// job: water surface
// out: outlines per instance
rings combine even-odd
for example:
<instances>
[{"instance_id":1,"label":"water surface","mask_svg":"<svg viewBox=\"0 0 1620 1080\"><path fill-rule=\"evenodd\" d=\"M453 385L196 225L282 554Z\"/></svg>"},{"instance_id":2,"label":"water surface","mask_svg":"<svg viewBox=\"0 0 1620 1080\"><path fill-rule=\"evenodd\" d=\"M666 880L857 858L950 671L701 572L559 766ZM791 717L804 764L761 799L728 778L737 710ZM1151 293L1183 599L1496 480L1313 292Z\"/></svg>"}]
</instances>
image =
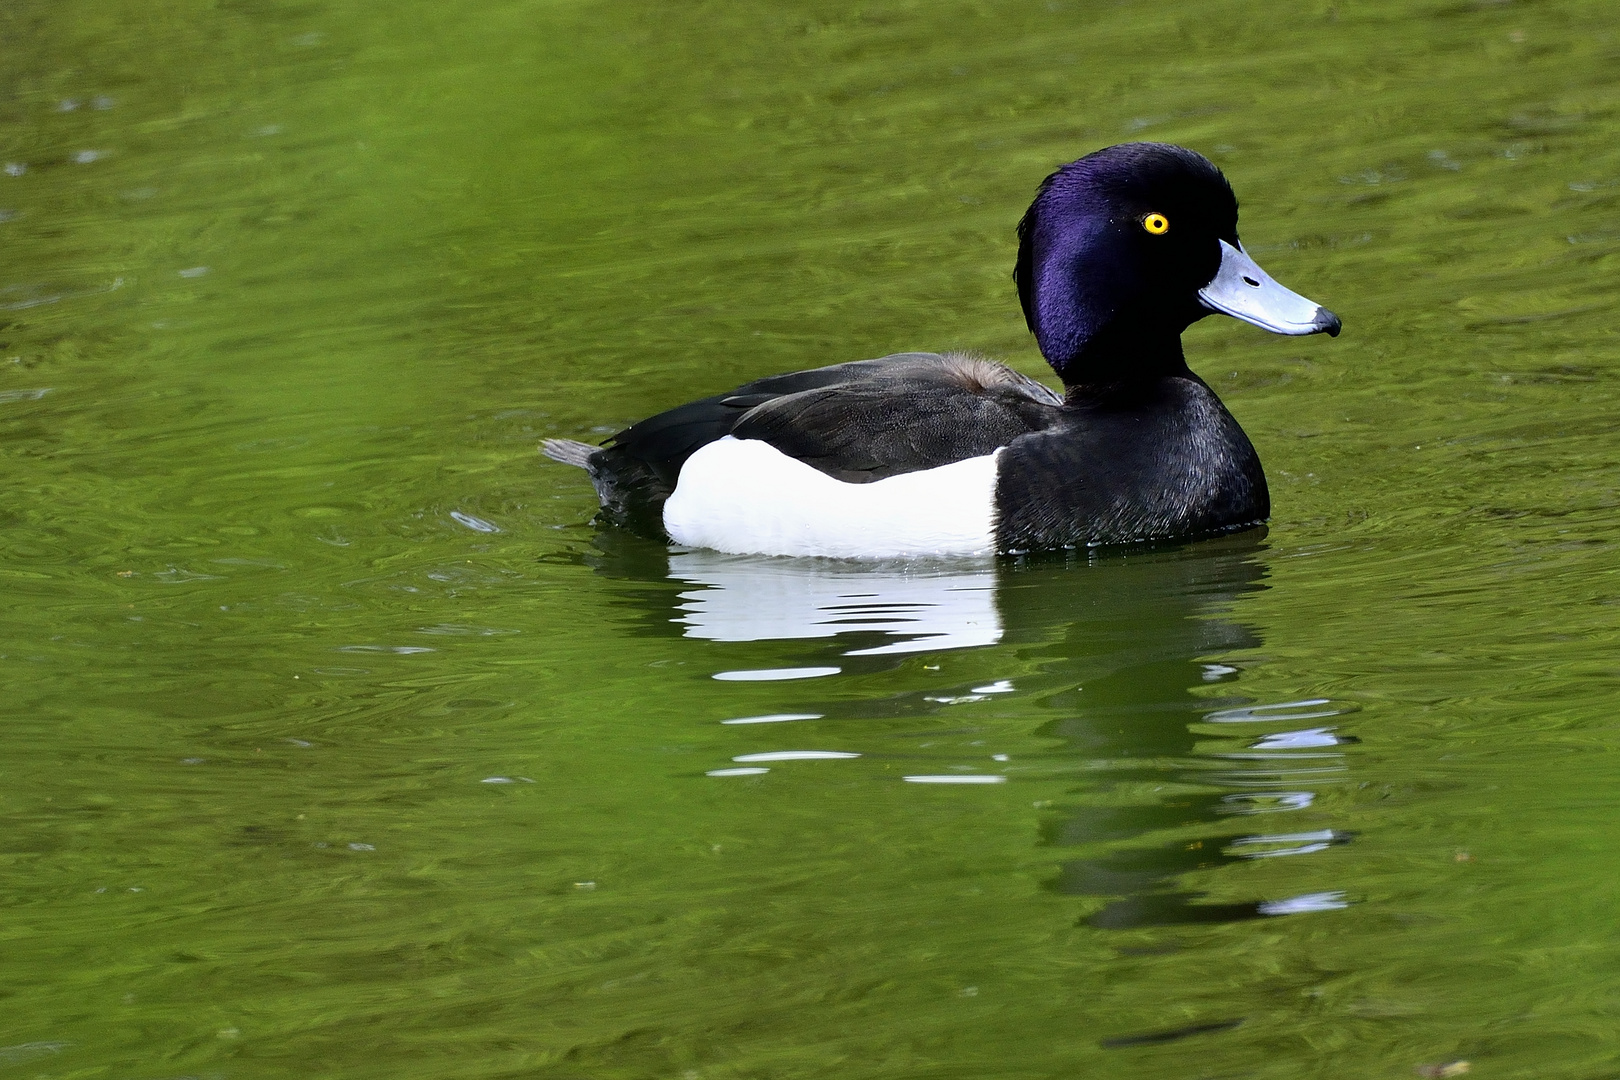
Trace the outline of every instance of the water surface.
<instances>
[{"instance_id":1,"label":"water surface","mask_svg":"<svg viewBox=\"0 0 1620 1080\"><path fill-rule=\"evenodd\" d=\"M0 903L0 1074L34 1077L696 1077L1399 1076L1607 1076L1620 1052L1613 842L1617 612L1615 289L1620 240L1620 29L1604 3L700 3L18 2L0 16L0 446L8 479L0 503ZM1082 152L1136 137L1178 142L1212 156L1240 193L1244 241L1273 275L1345 316L1341 339L1284 340L1213 318L1187 334L1188 357L1242 421L1266 463L1276 511L1268 531L1183 547L917 566L728 558L596 531L582 474L538 460L540 437L597 438L659 408L774 372L909 349L973 348L1041 374L1010 283L1014 226L1041 176Z\"/></svg>"}]
</instances>

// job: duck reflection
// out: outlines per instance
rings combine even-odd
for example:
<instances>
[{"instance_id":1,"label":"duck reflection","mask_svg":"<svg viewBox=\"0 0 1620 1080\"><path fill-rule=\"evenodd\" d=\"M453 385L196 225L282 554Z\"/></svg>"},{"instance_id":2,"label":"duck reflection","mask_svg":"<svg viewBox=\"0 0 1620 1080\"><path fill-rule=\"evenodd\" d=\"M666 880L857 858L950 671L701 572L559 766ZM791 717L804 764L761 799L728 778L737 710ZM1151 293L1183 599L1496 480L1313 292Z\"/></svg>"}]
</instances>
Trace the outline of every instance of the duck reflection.
<instances>
[{"instance_id":1,"label":"duck reflection","mask_svg":"<svg viewBox=\"0 0 1620 1080\"><path fill-rule=\"evenodd\" d=\"M681 613L676 619L689 637L731 642L825 638L857 632L881 634L895 641L843 651L845 656L886 655L983 646L998 643L1004 630L996 603L996 574L993 562L936 566L729 556L703 549L670 555L668 576L699 587L679 593Z\"/></svg>"},{"instance_id":2,"label":"duck reflection","mask_svg":"<svg viewBox=\"0 0 1620 1080\"><path fill-rule=\"evenodd\" d=\"M992 648L1010 677L942 693L937 684L908 683L870 701L804 686L787 717L841 720L934 716L956 704L1006 693L1026 715L1051 717L1035 729L1053 747L1040 763L1021 758L1018 776L1087 774L1073 806L1052 816L1041 832L1043 842L1077 851L1050 885L1060 892L1094 899L1086 923L1108 929L1232 921L1342 908L1345 895L1333 888L1217 903L1180 882L1257 860L1316 855L1352 837L1321 822L1315 804L1321 785L1344 780L1343 745L1352 741L1335 727L1342 708L1320 698L1271 704L1211 695L1242 673L1218 659L1262 646L1260 632L1232 615L1241 596L1266 588L1265 544L1258 532L1164 550L1059 555L940 565L851 563L637 549L596 561L602 572L648 580L656 569L667 583L657 620L686 637L719 642L816 641L818 663L834 648L845 667L893 668L909 654Z\"/></svg>"},{"instance_id":3,"label":"duck reflection","mask_svg":"<svg viewBox=\"0 0 1620 1080\"><path fill-rule=\"evenodd\" d=\"M1030 636L1030 648L1046 656L1043 678L1061 686L1044 700L1059 715L1039 729L1091 763L1098 778L1084 793L1088 803L1046 823L1044 841L1088 852L1065 865L1053 886L1060 891L1109 901L1085 921L1102 929L1230 921L1344 907L1343 893L1331 890L1233 903L1209 903L1202 894L1176 887L1183 877L1261 858L1314 854L1350 838L1330 828L1253 833L1234 826L1254 815L1307 811L1315 800L1315 784L1341 779L1343 756L1332 748L1347 740L1321 722L1342 711L1323 701L1298 702L1284 709L1210 696L1211 686L1230 682L1240 672L1211 658L1260 647L1259 632L1229 615L1240 595L1265 588L1264 540L1252 535L1088 567L1103 572L1075 575L1072 568L1049 563L1013 565L999 588L998 601L1011 638ZM1255 734L1229 749L1209 750L1213 724L1237 735ZM1173 792L1145 805L1139 792L1155 788ZM1088 582L1083 592L1061 586L1062 575ZM1303 720L1317 725L1303 731L1275 729Z\"/></svg>"}]
</instances>

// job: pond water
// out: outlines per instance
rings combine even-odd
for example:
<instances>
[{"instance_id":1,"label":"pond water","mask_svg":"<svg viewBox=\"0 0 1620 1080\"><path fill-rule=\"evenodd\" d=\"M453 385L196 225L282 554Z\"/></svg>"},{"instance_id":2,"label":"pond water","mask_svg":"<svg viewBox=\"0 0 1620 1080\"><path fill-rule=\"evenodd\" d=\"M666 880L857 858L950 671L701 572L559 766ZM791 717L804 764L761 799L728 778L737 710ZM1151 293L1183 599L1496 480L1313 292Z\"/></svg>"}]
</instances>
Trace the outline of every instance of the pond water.
<instances>
[{"instance_id":1,"label":"pond water","mask_svg":"<svg viewBox=\"0 0 1620 1080\"><path fill-rule=\"evenodd\" d=\"M0 680L0 1077L1138 1077L1613 1076L1620 1053L1620 939L1615 930L1620 591L1616 269L1620 269L1620 27L1608 2L817 2L198 0L14 0L0 12ZM1269 470L1275 510L1269 531L1179 547L968 563L865 565L721 557L596 530L583 474L539 459L540 437L597 438L657 409L765 374L908 349L973 348L1042 375L1010 282L1015 223L1043 175L1089 149L1141 137L1191 145L1223 167L1243 202L1243 237L1269 272L1345 317L1342 338L1282 339L1214 318L1187 334L1188 355L1249 432Z\"/></svg>"}]
</instances>

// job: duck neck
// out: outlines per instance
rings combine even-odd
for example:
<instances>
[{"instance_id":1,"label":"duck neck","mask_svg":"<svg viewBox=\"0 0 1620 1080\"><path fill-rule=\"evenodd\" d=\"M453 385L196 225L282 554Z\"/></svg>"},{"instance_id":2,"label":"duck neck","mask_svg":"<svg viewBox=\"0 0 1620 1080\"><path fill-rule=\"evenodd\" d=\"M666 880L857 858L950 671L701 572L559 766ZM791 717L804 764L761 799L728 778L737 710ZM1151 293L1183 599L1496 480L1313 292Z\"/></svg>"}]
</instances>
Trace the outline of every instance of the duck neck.
<instances>
[{"instance_id":1,"label":"duck neck","mask_svg":"<svg viewBox=\"0 0 1620 1080\"><path fill-rule=\"evenodd\" d=\"M1128 333L1114 332L1114 327L1105 327L1102 331L1085 341L1071 357L1051 364L1062 379L1068 396L1094 396L1107 388L1147 384L1163 378L1190 375L1182 349L1179 330L1144 334L1139 326Z\"/></svg>"}]
</instances>

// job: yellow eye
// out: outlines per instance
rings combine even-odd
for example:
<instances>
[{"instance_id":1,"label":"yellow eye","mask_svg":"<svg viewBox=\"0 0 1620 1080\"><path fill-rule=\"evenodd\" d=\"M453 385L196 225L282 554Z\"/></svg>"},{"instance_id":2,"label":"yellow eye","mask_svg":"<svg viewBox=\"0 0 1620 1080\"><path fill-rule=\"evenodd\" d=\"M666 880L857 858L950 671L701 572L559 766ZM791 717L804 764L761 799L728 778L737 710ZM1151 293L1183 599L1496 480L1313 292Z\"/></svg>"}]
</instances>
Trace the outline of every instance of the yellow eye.
<instances>
[{"instance_id":1,"label":"yellow eye","mask_svg":"<svg viewBox=\"0 0 1620 1080\"><path fill-rule=\"evenodd\" d=\"M1145 230L1154 235L1161 235L1167 232L1169 227L1168 219L1164 215L1157 213L1151 213L1142 218L1142 224Z\"/></svg>"}]
</instances>

